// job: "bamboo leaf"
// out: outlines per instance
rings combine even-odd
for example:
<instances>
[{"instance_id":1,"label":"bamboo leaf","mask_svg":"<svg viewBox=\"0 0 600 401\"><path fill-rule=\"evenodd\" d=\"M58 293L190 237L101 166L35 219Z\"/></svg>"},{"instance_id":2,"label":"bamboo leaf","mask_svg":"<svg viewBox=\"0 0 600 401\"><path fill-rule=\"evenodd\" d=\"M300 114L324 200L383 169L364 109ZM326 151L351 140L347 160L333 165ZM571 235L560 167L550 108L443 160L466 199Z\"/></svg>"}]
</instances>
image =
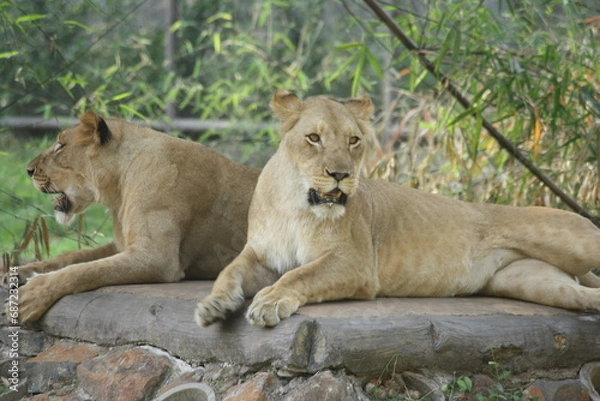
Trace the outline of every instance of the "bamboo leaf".
<instances>
[{"instance_id":1,"label":"bamboo leaf","mask_svg":"<svg viewBox=\"0 0 600 401\"><path fill-rule=\"evenodd\" d=\"M114 96L109 100L112 101L118 101L126 98L131 96L133 94L130 92L124 92Z\"/></svg>"},{"instance_id":2,"label":"bamboo leaf","mask_svg":"<svg viewBox=\"0 0 600 401\"><path fill-rule=\"evenodd\" d=\"M369 64L374 71L380 79L384 80L384 74L380 64L378 61L368 48L365 47L367 60L369 61Z\"/></svg>"},{"instance_id":3,"label":"bamboo leaf","mask_svg":"<svg viewBox=\"0 0 600 401\"><path fill-rule=\"evenodd\" d=\"M178 31L181 27L182 26L182 22L181 20L177 20L169 27L169 31L170 33L174 33Z\"/></svg>"},{"instance_id":4,"label":"bamboo leaf","mask_svg":"<svg viewBox=\"0 0 600 401\"><path fill-rule=\"evenodd\" d=\"M39 20L46 18L46 14L31 14L29 15L25 15L18 18L13 21L17 24L20 24L24 22L31 22Z\"/></svg>"},{"instance_id":5,"label":"bamboo leaf","mask_svg":"<svg viewBox=\"0 0 600 401\"><path fill-rule=\"evenodd\" d=\"M206 23L209 24L221 19L223 20L230 21L233 19L231 14L229 13L223 12L219 12L208 18L207 17Z\"/></svg>"},{"instance_id":6,"label":"bamboo leaf","mask_svg":"<svg viewBox=\"0 0 600 401\"><path fill-rule=\"evenodd\" d=\"M361 42L349 42L335 47L336 50L345 50L363 47L365 43Z\"/></svg>"},{"instance_id":7,"label":"bamboo leaf","mask_svg":"<svg viewBox=\"0 0 600 401\"><path fill-rule=\"evenodd\" d=\"M140 119L147 120L147 117L142 114L138 111L132 107L131 107L126 104L119 104L119 109L123 111L125 111L131 114L140 118Z\"/></svg>"},{"instance_id":8,"label":"bamboo leaf","mask_svg":"<svg viewBox=\"0 0 600 401\"><path fill-rule=\"evenodd\" d=\"M452 60L455 61L460 57L461 53L461 32L459 28L455 27L451 30L454 31L453 43Z\"/></svg>"},{"instance_id":9,"label":"bamboo leaf","mask_svg":"<svg viewBox=\"0 0 600 401\"><path fill-rule=\"evenodd\" d=\"M368 51L366 47L363 47L363 49L360 53L357 66L354 72L353 80L351 90L351 97L357 96L358 90L364 69L365 64L367 59L366 52Z\"/></svg>"},{"instance_id":10,"label":"bamboo leaf","mask_svg":"<svg viewBox=\"0 0 600 401\"><path fill-rule=\"evenodd\" d=\"M90 28L86 25L78 21L74 20L67 20L63 23L66 25L69 25L78 27L86 31L91 31L91 28Z\"/></svg>"},{"instance_id":11,"label":"bamboo leaf","mask_svg":"<svg viewBox=\"0 0 600 401\"><path fill-rule=\"evenodd\" d=\"M217 33L213 34L212 39L213 37L213 47L215 51L216 54L220 54L221 52L221 40L220 35L217 31Z\"/></svg>"},{"instance_id":12,"label":"bamboo leaf","mask_svg":"<svg viewBox=\"0 0 600 401\"><path fill-rule=\"evenodd\" d=\"M327 84L329 84L339 77L340 74L345 70L346 70L349 65L358 57L359 57L359 52L355 53L350 57L333 73L326 80Z\"/></svg>"},{"instance_id":13,"label":"bamboo leaf","mask_svg":"<svg viewBox=\"0 0 600 401\"><path fill-rule=\"evenodd\" d=\"M19 51L10 51L6 52L0 53L0 59L10 58L19 54Z\"/></svg>"}]
</instances>

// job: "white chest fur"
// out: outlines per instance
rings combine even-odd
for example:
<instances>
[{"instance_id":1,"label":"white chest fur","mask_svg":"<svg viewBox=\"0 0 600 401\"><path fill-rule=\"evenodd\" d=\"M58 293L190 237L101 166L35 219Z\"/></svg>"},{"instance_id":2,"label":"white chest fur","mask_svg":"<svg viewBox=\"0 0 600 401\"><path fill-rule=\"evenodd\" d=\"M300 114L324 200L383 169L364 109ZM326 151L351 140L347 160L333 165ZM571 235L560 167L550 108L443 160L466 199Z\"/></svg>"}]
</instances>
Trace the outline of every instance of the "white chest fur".
<instances>
[{"instance_id":1,"label":"white chest fur","mask_svg":"<svg viewBox=\"0 0 600 401\"><path fill-rule=\"evenodd\" d=\"M251 243L254 250L261 261L269 268L277 272L281 275L292 269L309 262L314 259L313 239L314 231L310 225L300 221L297 217L291 216L278 216L284 218L277 218L272 214L262 221L262 233L253 237Z\"/></svg>"}]
</instances>

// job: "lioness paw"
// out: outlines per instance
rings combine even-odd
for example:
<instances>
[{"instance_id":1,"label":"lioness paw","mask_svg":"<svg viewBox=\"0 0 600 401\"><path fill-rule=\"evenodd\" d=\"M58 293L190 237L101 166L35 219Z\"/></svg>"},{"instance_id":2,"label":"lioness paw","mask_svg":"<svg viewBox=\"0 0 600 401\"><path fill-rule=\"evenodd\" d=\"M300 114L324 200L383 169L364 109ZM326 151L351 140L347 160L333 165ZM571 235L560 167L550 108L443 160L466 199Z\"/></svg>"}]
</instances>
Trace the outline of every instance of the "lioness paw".
<instances>
[{"instance_id":1,"label":"lioness paw","mask_svg":"<svg viewBox=\"0 0 600 401\"><path fill-rule=\"evenodd\" d=\"M243 302L243 297L234 297L211 294L197 304L195 312L195 322L201 327L206 327L219 320L225 320L230 313L235 311L240 308Z\"/></svg>"},{"instance_id":2,"label":"lioness paw","mask_svg":"<svg viewBox=\"0 0 600 401\"><path fill-rule=\"evenodd\" d=\"M264 327L272 327L276 325L283 319L287 318L297 311L300 305L300 301L295 297L288 295L280 296L273 287L266 287L257 294L254 299L247 312L246 317L251 324Z\"/></svg>"},{"instance_id":3,"label":"lioness paw","mask_svg":"<svg viewBox=\"0 0 600 401\"><path fill-rule=\"evenodd\" d=\"M7 290L8 290L22 286L27 282L29 278L33 277L36 273L27 269L26 266L11 266L8 272L3 275L1 280L0 285Z\"/></svg>"},{"instance_id":4,"label":"lioness paw","mask_svg":"<svg viewBox=\"0 0 600 401\"><path fill-rule=\"evenodd\" d=\"M57 292L57 288L52 285L49 275L37 275L30 278L28 282L24 286L19 289L19 321L22 323L27 323L35 321L39 319L56 301L62 297L62 293Z\"/></svg>"}]
</instances>

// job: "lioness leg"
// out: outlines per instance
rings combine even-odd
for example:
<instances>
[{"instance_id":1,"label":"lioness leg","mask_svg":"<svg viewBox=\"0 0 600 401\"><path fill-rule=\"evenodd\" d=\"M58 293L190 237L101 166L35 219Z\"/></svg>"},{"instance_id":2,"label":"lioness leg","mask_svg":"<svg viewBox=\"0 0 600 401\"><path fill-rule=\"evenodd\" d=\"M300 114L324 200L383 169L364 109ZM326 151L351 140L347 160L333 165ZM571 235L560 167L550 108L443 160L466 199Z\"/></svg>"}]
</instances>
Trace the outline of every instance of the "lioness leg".
<instances>
[{"instance_id":1,"label":"lioness leg","mask_svg":"<svg viewBox=\"0 0 600 401\"><path fill-rule=\"evenodd\" d=\"M305 265L301 266L286 273L273 285L262 289L255 297L246 314L247 320L258 326L275 326L280 320L290 316L306 303L316 303L329 300L349 299L374 299L379 289L377 277L369 277L374 272L367 267L369 263L360 264L358 256L351 261L343 260L337 256L329 253ZM345 267L353 265L366 267L364 268L350 269Z\"/></svg>"},{"instance_id":2,"label":"lioness leg","mask_svg":"<svg viewBox=\"0 0 600 401\"><path fill-rule=\"evenodd\" d=\"M111 285L149 283L175 282L183 278L183 272L179 267L179 261L177 257L173 258L164 257L160 252L155 252L151 249L141 249L135 252L123 252L104 258L92 261L70 265L53 272L35 275L29 279L25 285L19 289L19 320L24 323L37 320L57 301L66 295L88 291L101 287ZM177 254L168 250L164 253L177 256Z\"/></svg>"},{"instance_id":3,"label":"lioness leg","mask_svg":"<svg viewBox=\"0 0 600 401\"><path fill-rule=\"evenodd\" d=\"M198 303L195 313L195 321L200 326L205 327L217 321L226 319L227 315L239 309L242 305L245 297L250 297L255 295L260 289L273 283L277 278L275 273L259 264L254 252L250 248L246 247L219 275L213 286L211 294Z\"/></svg>"},{"instance_id":4,"label":"lioness leg","mask_svg":"<svg viewBox=\"0 0 600 401\"><path fill-rule=\"evenodd\" d=\"M31 263L18 267L19 285L24 285L29 278L36 274L40 274L52 272L73 264L81 263L96 260L114 255L117 251L114 243L110 243L99 247L88 249L83 249L64 253L54 258L46 260ZM5 275L2 282L6 285L7 276Z\"/></svg>"},{"instance_id":5,"label":"lioness leg","mask_svg":"<svg viewBox=\"0 0 600 401\"><path fill-rule=\"evenodd\" d=\"M146 232L136 231L137 237L131 236L131 241L128 247L123 251L107 257L81 263L72 264L52 272L35 275L29 279L27 283L19 289L19 319L23 322L33 321L39 318L58 300L67 295L88 291L109 285L176 282L183 278L184 272L180 265L178 250L180 245L178 225L174 222L170 222L163 218L161 214L147 213L146 220L153 231ZM155 238L169 238L170 242L165 241L159 249L151 239ZM156 224L156 220L160 220L160 224Z\"/></svg>"},{"instance_id":6,"label":"lioness leg","mask_svg":"<svg viewBox=\"0 0 600 401\"><path fill-rule=\"evenodd\" d=\"M530 258L542 260L556 267L573 276L585 276L591 269L600 268L600 230L589 220L573 213L555 209L534 207L522 208L505 208L495 207L493 212L500 212L495 217L493 233L494 240L504 241L508 248L519 250Z\"/></svg>"},{"instance_id":7,"label":"lioness leg","mask_svg":"<svg viewBox=\"0 0 600 401\"><path fill-rule=\"evenodd\" d=\"M600 289L594 288L588 288L578 284L574 277L554 266L542 261L534 259L524 259L512 263L503 269L495 273L483 291L484 294L502 297L508 297L561 308L579 310L587 310L591 309L600 310Z\"/></svg>"}]
</instances>

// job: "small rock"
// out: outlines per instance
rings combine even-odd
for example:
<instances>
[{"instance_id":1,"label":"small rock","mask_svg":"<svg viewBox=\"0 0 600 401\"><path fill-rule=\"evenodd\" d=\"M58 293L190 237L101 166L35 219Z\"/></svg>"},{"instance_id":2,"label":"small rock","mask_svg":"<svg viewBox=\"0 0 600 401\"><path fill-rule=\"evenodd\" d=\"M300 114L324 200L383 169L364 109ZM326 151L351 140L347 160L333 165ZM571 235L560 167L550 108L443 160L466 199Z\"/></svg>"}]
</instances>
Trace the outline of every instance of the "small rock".
<instances>
[{"instance_id":1,"label":"small rock","mask_svg":"<svg viewBox=\"0 0 600 401\"><path fill-rule=\"evenodd\" d=\"M67 361L77 363L85 361L98 355L102 349L96 345L81 343L77 343L65 341L61 341L32 358L29 359L29 362L62 362Z\"/></svg>"},{"instance_id":2,"label":"small rock","mask_svg":"<svg viewBox=\"0 0 600 401\"><path fill-rule=\"evenodd\" d=\"M359 385L355 385L349 377L344 376L336 377L331 371L323 371L309 378L303 383L299 385L288 393L283 400L288 401L349 401L368 400L367 396L363 392Z\"/></svg>"},{"instance_id":3,"label":"small rock","mask_svg":"<svg viewBox=\"0 0 600 401\"><path fill-rule=\"evenodd\" d=\"M404 382L408 388L416 390L426 398L432 401L445 401L445 397L441 390L439 385L433 380L421 374L412 372L403 372L402 377Z\"/></svg>"},{"instance_id":4,"label":"small rock","mask_svg":"<svg viewBox=\"0 0 600 401\"><path fill-rule=\"evenodd\" d=\"M229 389L239 383L241 378L248 372L248 367L235 365L224 363L213 363L205 366L205 371L203 381L210 385L214 389L216 393L220 394L224 393Z\"/></svg>"},{"instance_id":5,"label":"small rock","mask_svg":"<svg viewBox=\"0 0 600 401\"><path fill-rule=\"evenodd\" d=\"M51 345L53 341L48 335L41 331L21 329L17 330L19 354L21 356L33 356L38 354ZM15 330L9 327L0 329L0 342L10 347L12 341L11 339L15 337L8 337L9 335L13 335Z\"/></svg>"},{"instance_id":6,"label":"small rock","mask_svg":"<svg viewBox=\"0 0 600 401\"><path fill-rule=\"evenodd\" d=\"M588 390L584 388L582 384L578 382L571 382L563 385L558 388L554 396L553 401L590 401L590 398Z\"/></svg>"},{"instance_id":7,"label":"small rock","mask_svg":"<svg viewBox=\"0 0 600 401\"><path fill-rule=\"evenodd\" d=\"M0 401L18 401L22 400L27 396L26 383L27 382L23 381L18 384L16 389L13 388L12 390L4 392L0 394ZM0 383L5 384L1 380ZM15 384L10 384L13 385Z\"/></svg>"},{"instance_id":8,"label":"small rock","mask_svg":"<svg viewBox=\"0 0 600 401\"><path fill-rule=\"evenodd\" d=\"M579 381L575 380L552 381L542 380L538 380L531 384L528 388L524 390L524 395L531 397L538 397L538 401L590 401L589 393Z\"/></svg>"},{"instance_id":9,"label":"small rock","mask_svg":"<svg viewBox=\"0 0 600 401\"><path fill-rule=\"evenodd\" d=\"M27 379L27 389L28 393L33 394L43 393L48 391L62 388L71 384L75 380L77 366L82 362L92 358L98 355L101 349L95 345L78 343L67 341L61 341L26 362L24 372Z\"/></svg>"},{"instance_id":10,"label":"small rock","mask_svg":"<svg viewBox=\"0 0 600 401\"><path fill-rule=\"evenodd\" d=\"M272 373L261 372L254 375L251 379L232 388L224 395L222 401L268 401L268 394L274 387L277 381L277 377Z\"/></svg>"},{"instance_id":11,"label":"small rock","mask_svg":"<svg viewBox=\"0 0 600 401\"><path fill-rule=\"evenodd\" d=\"M137 401L152 398L164 379L170 371L171 365L167 358L140 348L120 349L111 351L105 355L86 361L78 366L77 373L80 388L94 399L103 400Z\"/></svg>"},{"instance_id":12,"label":"small rock","mask_svg":"<svg viewBox=\"0 0 600 401\"><path fill-rule=\"evenodd\" d=\"M529 399L533 399L537 401L546 401L544 396L541 390L537 387L532 385L527 388L523 391L523 398L528 400Z\"/></svg>"},{"instance_id":13,"label":"small rock","mask_svg":"<svg viewBox=\"0 0 600 401\"><path fill-rule=\"evenodd\" d=\"M480 375L474 375L471 380L472 380L473 386L472 390L468 392L465 396L467 401L475 401L480 400L481 396L485 397L491 395L490 389L495 383L491 378L485 375L478 374Z\"/></svg>"},{"instance_id":14,"label":"small rock","mask_svg":"<svg viewBox=\"0 0 600 401\"><path fill-rule=\"evenodd\" d=\"M600 362L592 362L584 365L581 369L579 375L580 380L584 387L588 390L589 394L591 400L596 401L600 401Z\"/></svg>"}]
</instances>

